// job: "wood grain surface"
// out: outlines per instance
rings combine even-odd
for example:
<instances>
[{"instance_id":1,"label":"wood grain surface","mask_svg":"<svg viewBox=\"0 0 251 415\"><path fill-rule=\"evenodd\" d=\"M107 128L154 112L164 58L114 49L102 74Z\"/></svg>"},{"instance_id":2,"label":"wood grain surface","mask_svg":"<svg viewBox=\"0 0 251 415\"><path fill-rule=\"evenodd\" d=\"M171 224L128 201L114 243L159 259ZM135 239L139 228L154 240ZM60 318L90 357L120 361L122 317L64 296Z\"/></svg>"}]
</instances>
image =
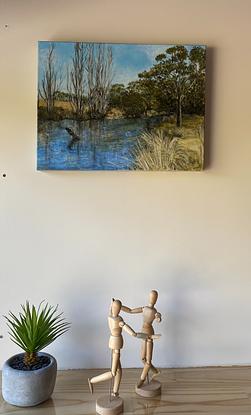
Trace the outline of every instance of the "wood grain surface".
<instances>
[{"instance_id":1,"label":"wood grain surface","mask_svg":"<svg viewBox=\"0 0 251 415\"><path fill-rule=\"evenodd\" d=\"M217 368L169 369L163 369L159 379L162 383L162 395L155 398L145 399L137 396L134 391L135 385L141 372L140 369L124 369L120 394L124 401L124 414L128 415L135 414L140 415L163 414L188 415L208 414L212 415L225 414L233 415L246 414L251 414L251 367L223 367ZM95 414L95 401L101 395L107 392L109 386L107 382L96 385L94 394L90 396L87 379L103 371L96 370L81 370L59 371L55 390L52 399L41 405L31 408L19 408L11 406L0 400L0 414L11 415L90 415Z\"/></svg>"}]
</instances>

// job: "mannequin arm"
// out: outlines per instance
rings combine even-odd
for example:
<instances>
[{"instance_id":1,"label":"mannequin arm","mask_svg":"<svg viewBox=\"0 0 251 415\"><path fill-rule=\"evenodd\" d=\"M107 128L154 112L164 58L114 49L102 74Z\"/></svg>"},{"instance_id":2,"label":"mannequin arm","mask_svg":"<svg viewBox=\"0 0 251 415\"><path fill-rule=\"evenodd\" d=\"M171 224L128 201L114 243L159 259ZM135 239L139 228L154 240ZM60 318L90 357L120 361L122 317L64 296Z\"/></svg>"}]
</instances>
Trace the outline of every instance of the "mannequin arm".
<instances>
[{"instance_id":1,"label":"mannequin arm","mask_svg":"<svg viewBox=\"0 0 251 415\"><path fill-rule=\"evenodd\" d=\"M147 339L148 337L148 335L144 333L137 333L128 325L123 321L119 323L120 327L121 327L130 335L134 337L136 337L142 339Z\"/></svg>"},{"instance_id":2,"label":"mannequin arm","mask_svg":"<svg viewBox=\"0 0 251 415\"><path fill-rule=\"evenodd\" d=\"M122 329L126 331L129 335L136 337L137 335L137 333L128 325L123 321L119 323L120 327L122 327Z\"/></svg>"},{"instance_id":3,"label":"mannequin arm","mask_svg":"<svg viewBox=\"0 0 251 415\"><path fill-rule=\"evenodd\" d=\"M122 311L132 314L141 313L143 312L143 307L134 308L132 309L126 306L122 305L121 310L122 308Z\"/></svg>"},{"instance_id":4,"label":"mannequin arm","mask_svg":"<svg viewBox=\"0 0 251 415\"><path fill-rule=\"evenodd\" d=\"M153 340L156 339L159 339L161 336L161 334L154 334L149 337Z\"/></svg>"}]
</instances>

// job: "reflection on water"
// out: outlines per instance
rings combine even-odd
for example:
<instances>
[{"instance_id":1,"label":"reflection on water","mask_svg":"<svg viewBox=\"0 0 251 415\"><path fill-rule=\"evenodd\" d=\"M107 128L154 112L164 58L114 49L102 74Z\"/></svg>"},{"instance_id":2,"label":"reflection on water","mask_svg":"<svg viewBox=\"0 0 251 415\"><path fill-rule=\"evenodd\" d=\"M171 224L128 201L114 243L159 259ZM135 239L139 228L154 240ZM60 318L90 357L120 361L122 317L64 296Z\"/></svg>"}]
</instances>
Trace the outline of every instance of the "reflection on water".
<instances>
[{"instance_id":1,"label":"reflection on water","mask_svg":"<svg viewBox=\"0 0 251 415\"><path fill-rule=\"evenodd\" d=\"M38 135L37 160L37 168L40 170L122 170L133 169L133 150L136 142L136 138L146 129L150 129L160 123L162 117L153 117L142 119L115 119L93 120L79 122L74 120L52 121L44 121L39 124ZM80 138L71 145L72 136L67 132L66 128L70 129Z\"/></svg>"}]
</instances>

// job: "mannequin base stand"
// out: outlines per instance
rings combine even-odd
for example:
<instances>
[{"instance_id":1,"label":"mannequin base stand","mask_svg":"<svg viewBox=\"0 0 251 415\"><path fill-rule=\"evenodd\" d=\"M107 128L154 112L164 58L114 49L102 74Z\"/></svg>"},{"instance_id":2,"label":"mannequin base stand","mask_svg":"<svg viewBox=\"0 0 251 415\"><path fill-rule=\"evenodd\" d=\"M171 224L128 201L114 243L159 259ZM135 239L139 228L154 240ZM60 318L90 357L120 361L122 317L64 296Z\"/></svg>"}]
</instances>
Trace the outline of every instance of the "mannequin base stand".
<instances>
[{"instance_id":1,"label":"mannequin base stand","mask_svg":"<svg viewBox=\"0 0 251 415\"><path fill-rule=\"evenodd\" d=\"M155 380L151 380L149 383L145 383L139 387L137 385L135 388L135 392L140 396L148 398L157 396L161 394L161 384L159 381Z\"/></svg>"},{"instance_id":2,"label":"mannequin base stand","mask_svg":"<svg viewBox=\"0 0 251 415\"><path fill-rule=\"evenodd\" d=\"M117 415L122 413L123 411L123 402L122 398L118 397L112 397L111 399L109 395L104 395L100 397L99 397L96 402L96 412L101 415Z\"/></svg>"}]
</instances>

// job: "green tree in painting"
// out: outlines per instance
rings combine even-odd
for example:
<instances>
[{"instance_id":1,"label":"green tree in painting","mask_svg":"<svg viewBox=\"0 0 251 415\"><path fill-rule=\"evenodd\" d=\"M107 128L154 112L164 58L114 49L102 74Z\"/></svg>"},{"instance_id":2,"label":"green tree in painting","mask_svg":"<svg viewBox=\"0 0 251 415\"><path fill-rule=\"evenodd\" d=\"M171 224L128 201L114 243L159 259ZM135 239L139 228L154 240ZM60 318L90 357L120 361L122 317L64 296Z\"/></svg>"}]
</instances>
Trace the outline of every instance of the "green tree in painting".
<instances>
[{"instance_id":1,"label":"green tree in painting","mask_svg":"<svg viewBox=\"0 0 251 415\"><path fill-rule=\"evenodd\" d=\"M205 76L206 66L205 49L198 46L194 46L191 50L189 54L190 64L190 87L186 99L185 105L185 109L187 113L193 113L202 115L204 114L205 100Z\"/></svg>"},{"instance_id":2,"label":"green tree in painting","mask_svg":"<svg viewBox=\"0 0 251 415\"><path fill-rule=\"evenodd\" d=\"M174 46L167 49L165 53L160 54L156 56L156 63L149 71L145 71L138 76L142 82L151 81L154 86L155 97L157 93L159 98L165 96L165 100L169 101L169 106L167 109L167 114L172 107L176 114L176 123L178 127L182 127L182 111L189 94L195 93L195 99L202 101L204 92L205 58L205 52L203 48L199 47L192 48L190 52L185 46Z\"/></svg>"},{"instance_id":3,"label":"green tree in painting","mask_svg":"<svg viewBox=\"0 0 251 415\"><path fill-rule=\"evenodd\" d=\"M128 86L128 90L132 93L136 94L140 97L141 105L143 112L143 116L147 116L148 111L152 108L152 100L154 96L154 86L153 81L145 79L147 80L141 79L143 80L134 81L129 83Z\"/></svg>"},{"instance_id":4,"label":"green tree in painting","mask_svg":"<svg viewBox=\"0 0 251 415\"><path fill-rule=\"evenodd\" d=\"M128 86L126 87L122 84L116 84L112 85L110 92L109 103L110 108L117 108L121 110L126 117L139 117L143 115L148 117L148 113L153 107L154 109L158 108L156 101L156 97L154 93L154 81L146 79L137 80L129 82Z\"/></svg>"},{"instance_id":5,"label":"green tree in painting","mask_svg":"<svg viewBox=\"0 0 251 415\"><path fill-rule=\"evenodd\" d=\"M117 108L122 110L123 107L122 102L122 97L125 92L125 88L124 84L121 84L117 83L112 85L110 90L109 97L109 107L112 108Z\"/></svg>"},{"instance_id":6,"label":"green tree in painting","mask_svg":"<svg viewBox=\"0 0 251 415\"><path fill-rule=\"evenodd\" d=\"M124 113L126 117L140 117L141 115L146 113L147 108L144 95L142 93L142 88L141 88L139 83L137 82L129 82L128 86L122 95L122 108Z\"/></svg>"}]
</instances>

